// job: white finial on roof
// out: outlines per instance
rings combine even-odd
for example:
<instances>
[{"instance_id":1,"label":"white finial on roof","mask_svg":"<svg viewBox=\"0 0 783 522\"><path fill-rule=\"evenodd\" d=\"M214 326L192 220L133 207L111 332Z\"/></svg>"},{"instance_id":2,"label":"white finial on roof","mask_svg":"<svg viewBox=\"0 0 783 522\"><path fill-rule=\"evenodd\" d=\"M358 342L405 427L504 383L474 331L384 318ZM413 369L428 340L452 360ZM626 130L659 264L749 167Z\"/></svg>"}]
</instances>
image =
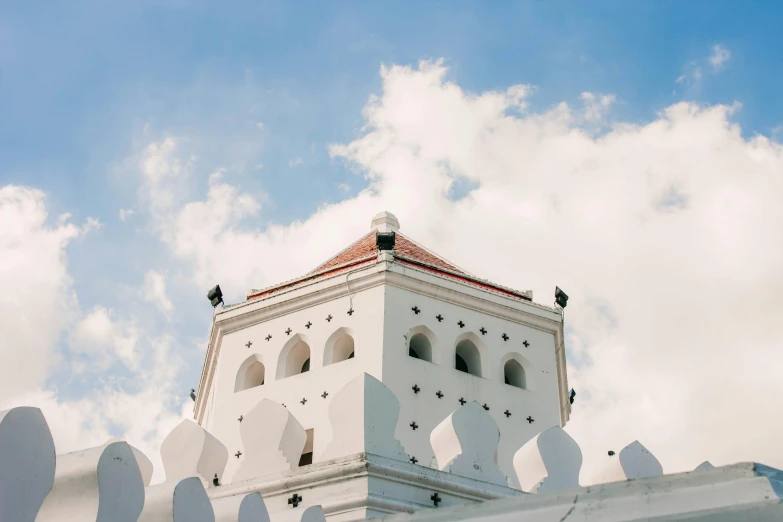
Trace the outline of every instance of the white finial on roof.
<instances>
[{"instance_id":1,"label":"white finial on roof","mask_svg":"<svg viewBox=\"0 0 783 522\"><path fill-rule=\"evenodd\" d=\"M398 219L394 215L387 211L383 211L375 216L372 220L371 225L371 230L375 230L379 232L396 232L399 230L400 226Z\"/></svg>"}]
</instances>

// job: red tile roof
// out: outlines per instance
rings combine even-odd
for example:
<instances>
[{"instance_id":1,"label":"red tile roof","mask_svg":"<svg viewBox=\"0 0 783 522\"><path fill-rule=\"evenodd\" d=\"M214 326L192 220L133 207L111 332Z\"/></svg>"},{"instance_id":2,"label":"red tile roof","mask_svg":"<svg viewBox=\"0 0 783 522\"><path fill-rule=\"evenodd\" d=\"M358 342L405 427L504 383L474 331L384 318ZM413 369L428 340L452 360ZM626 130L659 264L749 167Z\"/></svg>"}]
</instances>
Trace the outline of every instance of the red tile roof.
<instances>
[{"instance_id":1,"label":"red tile roof","mask_svg":"<svg viewBox=\"0 0 783 522\"><path fill-rule=\"evenodd\" d=\"M304 277L273 287L258 291L251 291L248 300L253 300L308 284L314 281L335 275L353 268L374 262L378 253L376 242L376 231L371 231L350 246L319 266ZM520 299L530 300L529 296L523 293L495 285L487 281L480 280L449 263L418 245L404 236L397 232L393 254L401 261L407 264L412 264L431 272L467 283L477 287Z\"/></svg>"},{"instance_id":2,"label":"red tile roof","mask_svg":"<svg viewBox=\"0 0 783 522\"><path fill-rule=\"evenodd\" d=\"M376 232L372 231L331 259L321 265L310 273L316 273L327 269L336 266L377 253L376 238ZM401 234L396 232L394 253L399 255L462 274L463 271L424 249Z\"/></svg>"}]
</instances>

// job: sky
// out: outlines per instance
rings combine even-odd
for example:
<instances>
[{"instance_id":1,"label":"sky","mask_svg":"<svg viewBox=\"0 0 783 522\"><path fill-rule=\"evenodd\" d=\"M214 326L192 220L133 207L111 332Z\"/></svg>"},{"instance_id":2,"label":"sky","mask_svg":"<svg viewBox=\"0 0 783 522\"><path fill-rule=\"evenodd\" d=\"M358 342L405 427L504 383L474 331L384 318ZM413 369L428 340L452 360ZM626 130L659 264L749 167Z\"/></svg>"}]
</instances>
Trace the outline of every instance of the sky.
<instances>
[{"instance_id":1,"label":"sky","mask_svg":"<svg viewBox=\"0 0 783 522\"><path fill-rule=\"evenodd\" d=\"M197 387L212 316L205 292L219 282L229 303L242 300L248 291L304 274L367 232L371 217L385 209L399 217L402 232L470 272L505 286L534 291L535 301L550 305L556 284L571 296L565 314L569 385L578 391L567 429L584 451L583 483L615 451L638 439L658 457L667 473L690 470L706 459L717 465L751 460L782 468L783 306L776 295L783 290L783 146L783 70L781 64L783 5L777 2L320 2L145 0L125 2L68 1L0 3L0 329L0 409L26 404L43 408L61 452L103 443L112 436L124 437L158 462L158 445L174 425L192 413L189 389Z\"/></svg>"}]
</instances>

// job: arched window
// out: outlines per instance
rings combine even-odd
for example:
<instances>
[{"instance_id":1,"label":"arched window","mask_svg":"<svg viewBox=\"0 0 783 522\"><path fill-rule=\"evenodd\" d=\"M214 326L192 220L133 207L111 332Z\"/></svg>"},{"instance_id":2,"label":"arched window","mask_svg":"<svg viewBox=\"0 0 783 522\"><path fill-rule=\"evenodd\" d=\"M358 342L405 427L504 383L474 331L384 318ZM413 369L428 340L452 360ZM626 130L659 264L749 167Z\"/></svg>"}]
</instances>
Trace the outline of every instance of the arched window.
<instances>
[{"instance_id":1,"label":"arched window","mask_svg":"<svg viewBox=\"0 0 783 522\"><path fill-rule=\"evenodd\" d=\"M457 343L455 357L455 369L467 373L477 376L482 376L480 352L472 340L468 339L463 339Z\"/></svg>"},{"instance_id":2,"label":"arched window","mask_svg":"<svg viewBox=\"0 0 783 522\"><path fill-rule=\"evenodd\" d=\"M521 354L517 352L510 352L501 358L500 363L493 374L493 378L498 379L503 378L505 383L512 386L529 391L535 391L535 376L537 372L531 362Z\"/></svg>"},{"instance_id":3,"label":"arched window","mask_svg":"<svg viewBox=\"0 0 783 522\"><path fill-rule=\"evenodd\" d=\"M354 358L355 354L355 343L353 335L353 331L347 328L340 328L330 336L326 343L324 351L324 366Z\"/></svg>"},{"instance_id":4,"label":"arched window","mask_svg":"<svg viewBox=\"0 0 783 522\"><path fill-rule=\"evenodd\" d=\"M238 370L235 385L235 392L242 391L251 388L263 385L265 381L265 367L257 354L253 354L244 361Z\"/></svg>"},{"instance_id":5,"label":"arched window","mask_svg":"<svg viewBox=\"0 0 783 522\"><path fill-rule=\"evenodd\" d=\"M422 333L416 333L410 338L408 355L413 358L425 360L432 363L432 346L428 337Z\"/></svg>"},{"instance_id":6,"label":"arched window","mask_svg":"<svg viewBox=\"0 0 783 522\"><path fill-rule=\"evenodd\" d=\"M310 346L301 338L299 336L290 340L284 348L280 356L281 360L278 369L278 378L283 378L288 377L309 371L310 367Z\"/></svg>"},{"instance_id":7,"label":"arched window","mask_svg":"<svg viewBox=\"0 0 783 522\"><path fill-rule=\"evenodd\" d=\"M522 365L518 361L511 359L504 364L504 376L505 384L517 387L522 389L526 389L526 380L525 371Z\"/></svg>"}]
</instances>

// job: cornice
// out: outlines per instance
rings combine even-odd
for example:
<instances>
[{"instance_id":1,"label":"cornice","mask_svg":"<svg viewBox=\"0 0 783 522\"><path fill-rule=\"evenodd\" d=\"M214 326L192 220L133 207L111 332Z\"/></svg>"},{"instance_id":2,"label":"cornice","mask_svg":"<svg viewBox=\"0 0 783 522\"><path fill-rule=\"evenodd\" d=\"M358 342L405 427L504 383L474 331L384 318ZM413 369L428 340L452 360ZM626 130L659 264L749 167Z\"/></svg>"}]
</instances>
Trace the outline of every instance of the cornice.
<instances>
[{"instance_id":1,"label":"cornice","mask_svg":"<svg viewBox=\"0 0 783 522\"><path fill-rule=\"evenodd\" d=\"M368 453L358 453L352 455L314 464L307 469L302 468L230 484L210 491L210 498L220 498L258 492L265 498L289 493L294 490L315 488L359 478L388 481L421 487L425 483L427 488L448 495L476 501L527 495L522 491L469 478ZM419 503L364 493L357 496L336 499L331 502L321 504L326 515L361 508L367 508L390 512L409 512L425 508Z\"/></svg>"}]
</instances>

